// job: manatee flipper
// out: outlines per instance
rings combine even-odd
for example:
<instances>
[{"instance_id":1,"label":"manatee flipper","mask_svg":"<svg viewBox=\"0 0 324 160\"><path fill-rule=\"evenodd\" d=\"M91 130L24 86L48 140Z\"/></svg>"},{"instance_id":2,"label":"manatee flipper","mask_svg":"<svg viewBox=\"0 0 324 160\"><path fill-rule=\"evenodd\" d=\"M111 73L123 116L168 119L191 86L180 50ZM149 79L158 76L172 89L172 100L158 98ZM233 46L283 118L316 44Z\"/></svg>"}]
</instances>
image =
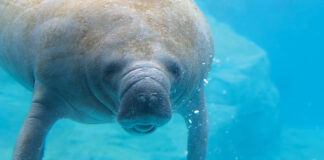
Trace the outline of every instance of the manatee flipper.
<instances>
[{"instance_id":1,"label":"manatee flipper","mask_svg":"<svg viewBox=\"0 0 324 160\"><path fill-rule=\"evenodd\" d=\"M188 129L188 144L187 148L188 152L187 160L205 160L206 156L208 139L208 119L207 110L205 104L205 100L204 89L202 88L190 101L187 106L184 107L180 112L184 118Z\"/></svg>"},{"instance_id":2,"label":"manatee flipper","mask_svg":"<svg viewBox=\"0 0 324 160\"><path fill-rule=\"evenodd\" d=\"M34 91L34 95L32 103L29 112L26 117L24 121L16 142L13 155L13 160L41 160L44 152L45 138L48 132L52 126L60 117L58 113L53 109L51 105L44 105L40 99L34 97L42 97Z\"/></svg>"}]
</instances>

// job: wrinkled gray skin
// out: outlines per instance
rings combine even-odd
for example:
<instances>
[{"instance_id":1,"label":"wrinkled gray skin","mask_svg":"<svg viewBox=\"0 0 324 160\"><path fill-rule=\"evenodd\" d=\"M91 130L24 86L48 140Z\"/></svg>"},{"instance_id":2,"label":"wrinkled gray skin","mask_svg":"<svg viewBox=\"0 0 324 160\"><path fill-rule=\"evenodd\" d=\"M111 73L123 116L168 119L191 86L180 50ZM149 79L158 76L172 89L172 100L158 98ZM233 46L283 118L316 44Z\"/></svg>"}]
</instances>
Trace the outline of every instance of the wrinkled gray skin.
<instances>
[{"instance_id":1,"label":"wrinkled gray skin","mask_svg":"<svg viewBox=\"0 0 324 160\"><path fill-rule=\"evenodd\" d=\"M41 160L43 155L46 135L52 126L58 119L67 118L84 123L104 123L117 121L126 131L135 134L147 134L169 122L173 112L183 115L189 131L188 138L188 160L204 160L206 151L208 123L204 100L203 79L208 73L213 53L213 45L209 28L202 14L191 0L130 0L32 0L28 1L22 0L10 1L0 0L0 65L18 81L33 92L33 97L29 112L23 124L16 143L13 156L13 160Z\"/></svg>"}]
</instances>

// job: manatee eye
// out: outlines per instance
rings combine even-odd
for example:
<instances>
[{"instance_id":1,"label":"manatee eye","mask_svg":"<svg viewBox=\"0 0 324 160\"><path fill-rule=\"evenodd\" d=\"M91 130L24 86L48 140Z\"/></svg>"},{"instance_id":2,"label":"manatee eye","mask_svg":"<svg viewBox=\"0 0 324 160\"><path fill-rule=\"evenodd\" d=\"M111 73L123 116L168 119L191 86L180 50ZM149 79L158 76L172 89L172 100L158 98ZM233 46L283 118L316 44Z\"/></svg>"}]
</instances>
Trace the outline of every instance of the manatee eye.
<instances>
[{"instance_id":1,"label":"manatee eye","mask_svg":"<svg viewBox=\"0 0 324 160\"><path fill-rule=\"evenodd\" d=\"M173 75L175 79L177 79L181 76L182 72L181 68L178 63L173 61L169 61L166 66L168 71Z\"/></svg>"},{"instance_id":2,"label":"manatee eye","mask_svg":"<svg viewBox=\"0 0 324 160\"><path fill-rule=\"evenodd\" d=\"M110 82L114 79L117 77L115 75L121 70L122 66L123 65L119 62L110 62L105 66L104 73L104 81L106 82Z\"/></svg>"}]
</instances>

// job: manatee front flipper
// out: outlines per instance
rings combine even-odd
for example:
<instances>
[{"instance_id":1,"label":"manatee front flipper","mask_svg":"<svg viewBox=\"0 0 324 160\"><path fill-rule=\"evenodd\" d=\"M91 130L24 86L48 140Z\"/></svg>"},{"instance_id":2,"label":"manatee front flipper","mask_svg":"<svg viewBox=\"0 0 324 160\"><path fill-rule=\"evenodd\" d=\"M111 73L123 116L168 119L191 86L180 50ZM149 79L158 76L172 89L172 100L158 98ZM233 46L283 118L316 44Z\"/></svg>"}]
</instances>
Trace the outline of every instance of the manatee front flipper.
<instances>
[{"instance_id":1,"label":"manatee front flipper","mask_svg":"<svg viewBox=\"0 0 324 160\"><path fill-rule=\"evenodd\" d=\"M33 99L30 110L25 119L17 139L15 147L13 156L13 160L41 160L43 155L44 149L44 141L47 134L53 124L59 119L60 115L57 111L52 105L56 103L47 103L43 98L46 94L35 88Z\"/></svg>"},{"instance_id":2,"label":"manatee front flipper","mask_svg":"<svg viewBox=\"0 0 324 160\"><path fill-rule=\"evenodd\" d=\"M204 92L203 88L202 88L199 93L193 96L193 97L188 104L183 107L180 111L180 112L184 118L187 125L188 131L188 151L187 160L205 160L206 156L207 147L208 139L208 118L207 111L205 105L205 99Z\"/></svg>"}]
</instances>

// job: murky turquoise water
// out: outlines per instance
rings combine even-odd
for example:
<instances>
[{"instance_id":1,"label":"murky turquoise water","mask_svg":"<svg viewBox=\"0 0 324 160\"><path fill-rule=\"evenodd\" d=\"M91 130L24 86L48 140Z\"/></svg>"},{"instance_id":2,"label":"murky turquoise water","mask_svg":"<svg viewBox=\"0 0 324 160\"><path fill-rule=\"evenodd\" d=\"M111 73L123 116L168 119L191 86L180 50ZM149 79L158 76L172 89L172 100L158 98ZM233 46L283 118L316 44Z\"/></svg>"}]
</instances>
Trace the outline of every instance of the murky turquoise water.
<instances>
[{"instance_id":1,"label":"murky turquoise water","mask_svg":"<svg viewBox=\"0 0 324 160\"><path fill-rule=\"evenodd\" d=\"M324 2L320 0L303 1L299 0L266 0L262 1L246 0L199 0L198 3L204 12L211 26L215 42L215 56L212 70L206 82L206 92L210 121L210 133L208 155L208 160L324 160L324 120L323 116L324 112L322 99L324 86L323 70L324 40ZM178 116L174 116L169 124L148 136L132 136L128 134L116 124L90 125L79 124L68 120L61 120L54 127L47 138L45 160L184 160L186 155L186 130L183 120ZM0 159L10 159L17 134L29 107L31 93L23 88L0 69Z\"/></svg>"}]
</instances>

